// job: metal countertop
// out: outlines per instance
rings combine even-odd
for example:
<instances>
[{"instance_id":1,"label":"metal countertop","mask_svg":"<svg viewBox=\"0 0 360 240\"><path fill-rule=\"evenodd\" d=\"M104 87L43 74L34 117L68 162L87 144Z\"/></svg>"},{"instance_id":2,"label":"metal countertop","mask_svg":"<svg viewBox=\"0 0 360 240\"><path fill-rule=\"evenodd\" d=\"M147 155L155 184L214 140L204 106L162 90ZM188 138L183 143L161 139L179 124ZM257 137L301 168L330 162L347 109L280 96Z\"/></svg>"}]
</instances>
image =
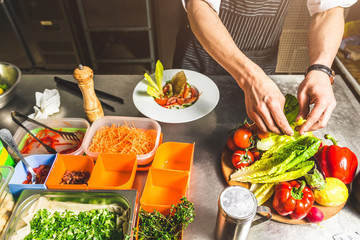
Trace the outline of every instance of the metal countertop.
<instances>
[{"instance_id":1,"label":"metal countertop","mask_svg":"<svg viewBox=\"0 0 360 240\"><path fill-rule=\"evenodd\" d=\"M225 76L209 76L218 86L220 93L220 100L215 109L203 118L188 123L172 124L159 122L162 128L164 142L169 141L195 143L195 150L193 166L191 176L189 200L195 203L196 215L195 222L189 225L184 234L184 239L214 239L214 229L216 220L218 198L222 190L227 186L221 171L220 161L221 153L229 133L237 124L243 122L246 116L243 92L231 77ZM335 234L360 232L360 216L348 200L343 210L333 217L319 224L292 225L271 221L252 227L247 239L332 239ZM10 110L16 110L26 114L32 113L35 102L35 92L43 92L46 88L51 89L56 88L60 91L61 101L60 111L51 117L78 117L86 119L82 99L56 85L53 79L55 75L23 75L16 96L7 106L0 110L0 128L7 128L14 134L17 128L10 115ZM337 101L337 105L326 128L313 133L323 139L323 134L328 133L334 136L341 146L347 146L360 158L360 105L340 76L336 76L334 88ZM133 90L138 82L144 78L140 75L94 75L95 87L123 98L125 103L121 104L104 99L104 101L114 106L117 112L113 112L103 109L106 116L125 116L144 117L133 104L132 97ZM289 93L295 95L299 84L304 78L300 75L276 75L270 76L278 85L284 94ZM134 186L142 191L147 173L139 172L136 177ZM56 75L62 78L74 81L72 75Z\"/></svg>"}]
</instances>

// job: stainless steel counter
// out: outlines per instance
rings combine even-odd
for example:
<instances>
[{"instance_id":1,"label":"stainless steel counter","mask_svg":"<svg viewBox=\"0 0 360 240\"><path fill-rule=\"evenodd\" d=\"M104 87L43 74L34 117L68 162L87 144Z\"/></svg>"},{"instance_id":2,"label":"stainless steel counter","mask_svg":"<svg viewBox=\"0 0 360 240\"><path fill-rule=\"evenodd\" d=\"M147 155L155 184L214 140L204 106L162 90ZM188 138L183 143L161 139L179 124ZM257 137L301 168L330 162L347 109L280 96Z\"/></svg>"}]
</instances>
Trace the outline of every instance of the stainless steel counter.
<instances>
[{"instance_id":1,"label":"stainless steel counter","mask_svg":"<svg viewBox=\"0 0 360 240\"><path fill-rule=\"evenodd\" d=\"M217 76L209 76L217 85L220 91L220 99L216 108L206 116L198 120L189 123L175 124L160 123L163 134L163 141L195 142L195 153L190 185L190 200L195 203L196 213L195 223L190 224L185 232L184 239L214 239L213 235L217 211L217 202L220 192L226 187L226 183L222 175L220 167L220 156L230 130L234 128L237 124L243 122L246 116L243 93L231 77ZM351 233L360 232L360 214L356 212L349 201L344 209L335 216L319 224L297 225L289 225L272 221L252 227L249 233L248 239L331 239L335 235L341 233ZM337 139L340 145L349 147L360 158L360 144L359 140L360 128L360 105L341 78L337 75L334 88L338 105L334 111L327 127L314 133L317 136L322 138L325 133L329 133ZM54 75L24 75L18 89L17 95L13 101L0 111L0 128L7 127L14 135L17 125L11 121L10 110L17 110L26 114L32 113L35 102L35 91L43 92L45 88L52 89L57 87L53 79ZM136 84L141 80L143 76L115 75L100 75L94 77L96 88L104 90L110 93L124 98L125 104L104 100L115 107L116 112L104 110L105 115L124 116L142 116L140 112L136 109L132 101L132 92ZM59 87L61 98L61 111L51 117L78 117L85 118L82 99ZM289 93L296 95L297 87L304 76L286 75L271 76L278 85L284 94ZM146 176L146 172L138 172L134 187L142 190ZM72 75L60 75L58 76L68 80L73 80Z\"/></svg>"}]
</instances>

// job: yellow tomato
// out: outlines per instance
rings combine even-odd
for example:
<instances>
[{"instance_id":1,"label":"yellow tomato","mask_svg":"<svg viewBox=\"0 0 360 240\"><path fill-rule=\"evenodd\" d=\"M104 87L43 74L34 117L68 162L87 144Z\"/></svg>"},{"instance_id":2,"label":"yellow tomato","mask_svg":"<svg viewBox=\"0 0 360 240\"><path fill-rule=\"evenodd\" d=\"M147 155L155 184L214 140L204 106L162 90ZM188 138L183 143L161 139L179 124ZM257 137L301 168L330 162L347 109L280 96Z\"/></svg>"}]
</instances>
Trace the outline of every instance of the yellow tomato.
<instances>
[{"instance_id":1,"label":"yellow tomato","mask_svg":"<svg viewBox=\"0 0 360 240\"><path fill-rule=\"evenodd\" d=\"M320 191L315 190L314 193L315 201L319 204L325 206L337 206L342 204L347 201L348 197L348 190L345 184L340 180L336 178L332 177L327 177L326 180L326 185L324 189Z\"/></svg>"},{"instance_id":2,"label":"yellow tomato","mask_svg":"<svg viewBox=\"0 0 360 240\"><path fill-rule=\"evenodd\" d=\"M0 95L4 93L4 91L1 87L0 90Z\"/></svg>"}]
</instances>

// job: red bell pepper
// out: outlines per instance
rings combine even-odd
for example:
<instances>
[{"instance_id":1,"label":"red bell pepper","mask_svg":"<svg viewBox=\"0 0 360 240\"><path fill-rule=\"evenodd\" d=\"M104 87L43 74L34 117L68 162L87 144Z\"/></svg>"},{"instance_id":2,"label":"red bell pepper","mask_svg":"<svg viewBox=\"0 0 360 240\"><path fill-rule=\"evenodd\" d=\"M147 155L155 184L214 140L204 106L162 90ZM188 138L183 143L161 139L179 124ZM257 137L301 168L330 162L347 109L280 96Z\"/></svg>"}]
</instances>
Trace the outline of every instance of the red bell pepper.
<instances>
[{"instance_id":1,"label":"red bell pepper","mask_svg":"<svg viewBox=\"0 0 360 240\"><path fill-rule=\"evenodd\" d=\"M273 203L273 207L280 215L285 216L289 215L293 219L301 219L305 217L308 213L313 205L314 201L314 196L312 190L308 187L306 185L305 181L300 181L300 183L295 180L290 182L283 182L276 185L275 189L275 193Z\"/></svg>"},{"instance_id":2,"label":"red bell pepper","mask_svg":"<svg viewBox=\"0 0 360 240\"><path fill-rule=\"evenodd\" d=\"M338 146L334 138L327 134L325 136L326 139L330 139L334 144L329 146L326 145L322 146L319 150L315 155L316 160L326 177L334 177L339 179L346 184L351 183L354 179L358 165L358 160L355 154L351 150L346 147L342 147Z\"/></svg>"}]
</instances>

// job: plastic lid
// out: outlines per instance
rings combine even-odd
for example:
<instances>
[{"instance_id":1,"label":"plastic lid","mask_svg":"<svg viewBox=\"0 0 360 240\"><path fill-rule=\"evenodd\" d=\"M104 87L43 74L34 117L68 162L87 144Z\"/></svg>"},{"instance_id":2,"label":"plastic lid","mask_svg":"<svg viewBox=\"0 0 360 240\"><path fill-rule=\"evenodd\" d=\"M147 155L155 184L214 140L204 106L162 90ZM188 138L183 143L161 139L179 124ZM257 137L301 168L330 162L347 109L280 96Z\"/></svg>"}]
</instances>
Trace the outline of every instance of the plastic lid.
<instances>
[{"instance_id":1,"label":"plastic lid","mask_svg":"<svg viewBox=\"0 0 360 240\"><path fill-rule=\"evenodd\" d=\"M2 196L4 192L4 191L8 186L8 184L14 172L14 168L11 166L0 166L0 196Z\"/></svg>"},{"instance_id":2,"label":"plastic lid","mask_svg":"<svg viewBox=\"0 0 360 240\"><path fill-rule=\"evenodd\" d=\"M222 191L220 198L220 205L224 212L230 217L234 219L244 219L250 217L256 213L257 205L257 201L254 195L246 188L239 186L231 186Z\"/></svg>"}]
</instances>

